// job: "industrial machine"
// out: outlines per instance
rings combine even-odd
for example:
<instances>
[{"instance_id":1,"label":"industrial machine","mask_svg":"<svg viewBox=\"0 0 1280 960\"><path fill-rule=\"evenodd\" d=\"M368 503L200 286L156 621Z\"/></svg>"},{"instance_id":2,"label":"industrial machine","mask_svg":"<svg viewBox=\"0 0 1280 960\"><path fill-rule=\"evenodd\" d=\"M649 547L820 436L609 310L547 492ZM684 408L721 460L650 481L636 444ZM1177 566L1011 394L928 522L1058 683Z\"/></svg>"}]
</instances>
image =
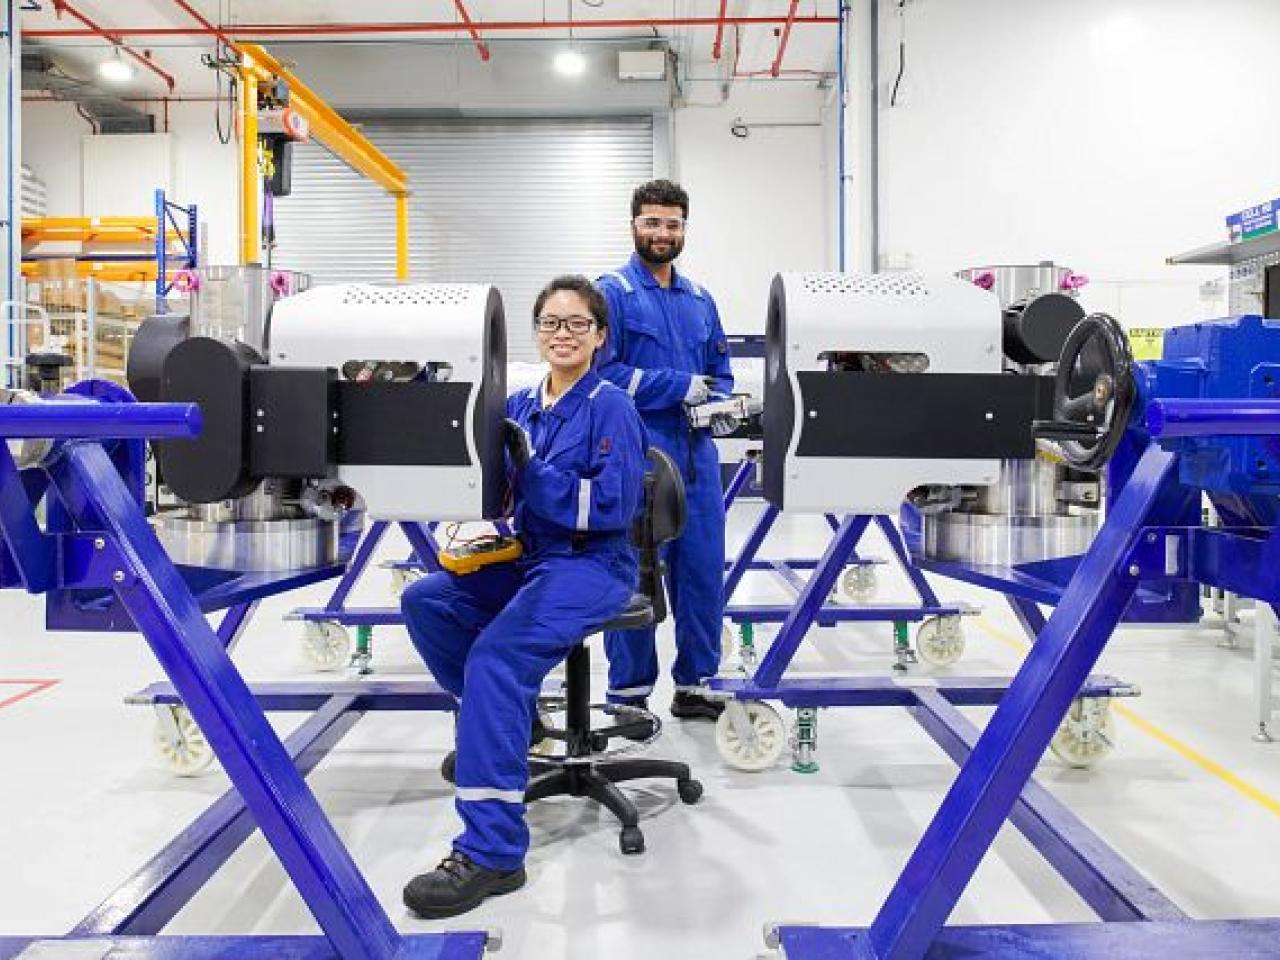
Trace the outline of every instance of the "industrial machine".
<instances>
[{"instance_id":1,"label":"industrial machine","mask_svg":"<svg viewBox=\"0 0 1280 960\"><path fill-rule=\"evenodd\" d=\"M911 491L906 497L899 520L916 562L927 571L982 586L1004 595L1020 620L1036 617L1035 604L1055 604L1100 525L1107 497L1121 488L1131 466L1126 460L1109 463L1109 451L1097 450L1086 456L1072 438L1040 436L1031 454L1003 458L997 482L986 485L933 485ZM1039 410L1050 403L1058 357L1072 329L1086 315L1076 296L1088 279L1068 268L1049 262L1034 264L979 267L960 271L958 276L993 294L1002 312L1004 374L1037 384ZM1128 622L1198 623L1201 614L1197 587L1188 583L1168 581L1144 584L1125 615ZM1187 523L1197 522L1194 508L1188 508ZM1077 382L1072 387L1082 396L1085 384ZM1124 403L1125 397L1111 397L1110 405ZM1064 457L1063 447L1071 448L1075 457ZM1085 357L1094 366L1103 358Z\"/></svg>"},{"instance_id":2,"label":"industrial machine","mask_svg":"<svg viewBox=\"0 0 1280 960\"><path fill-rule=\"evenodd\" d=\"M371 710L455 711L455 699L430 680L247 685L227 653L262 598L339 576L344 568L308 520L338 525L317 507L346 487L376 515L418 521L420 511L445 520L496 516L501 508L505 333L500 296L488 286L378 288L358 285L304 291L278 300L264 319L242 274L237 309L228 304L151 325L134 371L139 392L153 392L157 402L140 402L117 384L89 380L57 396L13 395L0 405L0 586L45 595L49 628L138 630L169 679L132 698L169 711L158 735L173 746L176 770L198 765L200 742L215 752L233 787L64 937L0 937L0 956L66 955L89 943L98 953L155 949L146 939L160 932L256 828L261 830L320 926L323 937L176 937L164 950L212 956L337 956L367 960L479 956L493 938L483 931L404 935L397 932L303 780L362 715ZM153 442L164 478L183 505L173 514L149 518L143 490L145 440ZM283 744L263 714L277 709L310 713ZM205 615L226 611L215 629Z\"/></svg>"},{"instance_id":3,"label":"industrial machine","mask_svg":"<svg viewBox=\"0 0 1280 960\"><path fill-rule=\"evenodd\" d=\"M187 565L236 570L301 569L337 561L341 521L359 505L381 519L414 517L422 508L422 488L442 490L432 501L440 519L494 517L500 508L500 437L483 426L504 408L504 351L500 300L492 287L339 285L320 287L274 300L297 282L286 274L249 267L238 269L238 276L202 278L186 337L169 318L159 319L153 342L144 328L129 372L137 394L147 396L144 384L156 383L155 399L200 403L206 427L198 440L157 444L157 459L167 487L188 506L156 515L156 526L170 556Z\"/></svg>"},{"instance_id":4,"label":"industrial machine","mask_svg":"<svg viewBox=\"0 0 1280 960\"><path fill-rule=\"evenodd\" d=\"M797 579L797 600L777 617L781 630L749 678L717 677L711 686L734 696L719 723L717 743L727 762L742 769L764 769L778 758L787 740L781 718L765 701L780 700L799 711L793 749L799 766L811 766L818 706L886 704L882 681L853 678L788 679L783 676L812 626L848 620L922 621L916 645L938 663L953 663L963 648L960 619L969 607L940 603L889 517L907 498L946 521L949 513L984 514L1015 530L1023 517L1013 501L996 510L1001 489L1009 501L1023 461L1035 464L1039 445L1031 425L1050 416L1056 381L1042 372L1056 357L1082 313L1073 298L1057 289L1069 272L1044 264L1039 282L1056 288L1044 293L1029 278L1015 288L1012 276L994 271L981 283L949 276L785 274L775 278L768 308L764 416L764 492L773 515L782 510L826 514L833 519L834 537L806 580ZM919 595L920 604L891 607L864 603L833 611L827 600L871 525L878 526ZM1070 763L1092 763L1103 752L1078 748L1078 741L1110 744L1094 727L1107 721L1105 711L1088 709L1087 720L1065 726L1056 750ZM1044 529L1072 512L1056 505L1077 474L1050 463L1055 505L1042 504L1039 514ZM956 703L998 695L1004 681L954 678ZM1132 687L1103 677L1080 691L1083 704L1132 693ZM1023 545L1021 558L1034 555Z\"/></svg>"},{"instance_id":5,"label":"industrial machine","mask_svg":"<svg viewBox=\"0 0 1280 960\"><path fill-rule=\"evenodd\" d=\"M778 926L768 936L788 959L906 960L942 956L1150 957L1273 956L1280 919L1192 920L1101 841L1069 823L1030 776L1111 636L1144 586L1171 582L1219 587L1273 606L1280 601L1280 528L1276 509L1280 470L1280 324L1252 314L1166 330L1162 360L1135 364L1123 331L1113 318L1094 313L1081 320L1065 342L1056 368L1052 413L1034 425L1035 435L1055 440L1070 467L1089 470L1105 464L1125 479L1111 488L1106 520L1075 569L1047 622L1037 610L1024 621L1038 638L981 734L956 709L947 688L894 692L962 770L873 922L866 929ZM946 927L947 919L1006 819L1022 830L1103 920L1117 923ZM1211 527L1198 522L1201 497L1210 499L1223 524Z\"/></svg>"},{"instance_id":6,"label":"industrial machine","mask_svg":"<svg viewBox=\"0 0 1280 960\"><path fill-rule=\"evenodd\" d=\"M430 510L439 520L495 517L501 510L502 446L497 428L505 403L505 330L500 297L492 287L457 285L383 287L358 284L310 288L305 277L256 268L208 268L189 279L193 308L191 317L160 316L146 322L136 339L129 370L133 391L144 400L196 402L203 412L204 428L198 439L153 443L163 487L178 502L154 513L152 524L169 557L208 580L230 582L309 574L323 578L341 575L342 597L351 589L353 553L365 563L388 523L396 520L424 554L431 536L419 518L431 489ZM156 748L169 766L182 775L198 774L213 761L213 752L182 705L140 695L135 701L156 706ZM315 666L332 667L347 660L350 639L324 621L308 622L302 649ZM375 537L360 540L366 514L375 517ZM226 634L230 646L241 631Z\"/></svg>"},{"instance_id":7,"label":"industrial machine","mask_svg":"<svg viewBox=\"0 0 1280 960\"><path fill-rule=\"evenodd\" d=\"M1100 521L1101 485L1097 470L1078 470L1068 465L1058 453L1042 441L1030 457L1001 459L996 482L978 486L937 486L909 493L907 500L923 514L923 556L932 559L982 565L1018 565L1081 554L1092 540ZM984 267L961 271L958 276L994 293L1002 312L1001 365L1006 374L1035 377L1050 373L1069 332L1085 315L1076 297L1084 278L1068 268L1045 262L1037 264Z\"/></svg>"}]
</instances>

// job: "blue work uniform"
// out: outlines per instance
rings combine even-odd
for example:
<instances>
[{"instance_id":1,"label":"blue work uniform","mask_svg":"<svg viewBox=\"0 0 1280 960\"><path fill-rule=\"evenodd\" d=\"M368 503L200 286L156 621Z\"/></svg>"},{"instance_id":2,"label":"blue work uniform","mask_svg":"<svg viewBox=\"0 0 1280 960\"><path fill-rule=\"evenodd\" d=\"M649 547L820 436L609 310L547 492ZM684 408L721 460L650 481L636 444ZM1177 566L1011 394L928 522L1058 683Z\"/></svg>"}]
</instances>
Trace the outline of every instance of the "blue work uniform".
<instances>
[{"instance_id":1,"label":"blue work uniform","mask_svg":"<svg viewBox=\"0 0 1280 960\"><path fill-rule=\"evenodd\" d=\"M674 270L670 287L662 287L637 254L623 268L601 277L597 282L609 305L610 333L596 363L600 374L630 394L648 431L650 441L669 454L682 471L687 501L686 525L682 536L668 545L666 581L674 612L677 655L672 671L677 690L694 689L718 671L723 610L724 534L725 524L719 458L709 430L690 428L682 404L694 376L713 376L712 391L728 396L734 387L730 356L715 301L705 290ZM609 661L609 698L616 702L636 701L650 695L659 673L653 628L606 633L606 645Z\"/></svg>"},{"instance_id":2,"label":"blue work uniform","mask_svg":"<svg viewBox=\"0 0 1280 960\"><path fill-rule=\"evenodd\" d=\"M409 635L438 682L461 700L457 724L456 807L465 827L453 846L483 867L507 872L521 865L529 845L523 800L529 777L527 757L536 700L545 676L578 644L625 608L637 585L637 564L627 536L643 497L646 451L643 425L625 393L589 371L551 406L543 408L540 386L520 391L507 400L507 414L528 432L534 454L526 468L511 472L515 524L525 552L517 561L486 566L465 576L439 571L409 586L401 600Z\"/></svg>"}]
</instances>

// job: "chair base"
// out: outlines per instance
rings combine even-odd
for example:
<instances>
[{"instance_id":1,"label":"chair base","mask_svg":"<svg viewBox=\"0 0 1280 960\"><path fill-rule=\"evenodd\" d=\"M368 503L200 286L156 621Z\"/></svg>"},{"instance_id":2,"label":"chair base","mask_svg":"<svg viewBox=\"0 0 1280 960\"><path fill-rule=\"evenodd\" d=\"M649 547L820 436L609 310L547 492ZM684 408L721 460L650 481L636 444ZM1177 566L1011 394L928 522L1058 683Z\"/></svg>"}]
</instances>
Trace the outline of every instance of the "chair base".
<instances>
[{"instance_id":1,"label":"chair base","mask_svg":"<svg viewBox=\"0 0 1280 960\"><path fill-rule=\"evenodd\" d=\"M692 778L689 766L682 762L641 758L622 758L614 760L574 763L555 763L534 759L530 761L531 780L525 795L525 804L555 796L587 797L596 801L613 813L621 823L620 848L623 854L638 854L644 852L644 838L638 826L639 818L635 804L615 785L625 781L651 778L674 779L680 799L687 804L697 803L703 792L702 784Z\"/></svg>"}]
</instances>

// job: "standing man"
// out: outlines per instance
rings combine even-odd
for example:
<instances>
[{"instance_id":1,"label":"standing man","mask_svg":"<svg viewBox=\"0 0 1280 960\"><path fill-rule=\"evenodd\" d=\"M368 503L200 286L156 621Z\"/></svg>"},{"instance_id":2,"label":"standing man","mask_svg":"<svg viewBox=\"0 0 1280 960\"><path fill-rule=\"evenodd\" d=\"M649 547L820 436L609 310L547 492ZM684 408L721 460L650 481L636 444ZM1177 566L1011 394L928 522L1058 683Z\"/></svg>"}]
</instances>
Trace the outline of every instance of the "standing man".
<instances>
[{"instance_id":1,"label":"standing man","mask_svg":"<svg viewBox=\"0 0 1280 960\"><path fill-rule=\"evenodd\" d=\"M683 536L669 544L667 585L674 611L677 655L672 671L676 689L670 712L677 718L716 720L724 704L706 695L700 683L718 671L724 601L723 590L725 524L719 458L709 430L691 428L685 411L716 396L729 397L733 384L729 352L716 305L709 293L673 268L684 246L689 208L688 193L670 180L657 180L638 186L631 200L631 224L635 253L621 269L606 274L597 281L607 301L612 330L599 358L600 374L629 393L654 443L670 455L682 470L687 500L687 518ZM611 702L645 705L659 674L653 627L641 630L606 633ZM726 419L715 426L715 433L730 433L735 426Z\"/></svg>"}]
</instances>

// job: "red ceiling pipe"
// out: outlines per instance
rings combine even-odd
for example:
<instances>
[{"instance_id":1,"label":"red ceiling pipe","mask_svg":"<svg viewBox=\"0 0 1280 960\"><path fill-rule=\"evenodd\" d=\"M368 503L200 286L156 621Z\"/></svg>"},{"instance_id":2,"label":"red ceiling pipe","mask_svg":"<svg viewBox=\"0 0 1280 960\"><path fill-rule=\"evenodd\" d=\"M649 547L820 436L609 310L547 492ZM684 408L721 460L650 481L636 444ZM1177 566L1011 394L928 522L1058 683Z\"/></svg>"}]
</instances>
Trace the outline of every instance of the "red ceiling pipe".
<instances>
[{"instance_id":1,"label":"red ceiling pipe","mask_svg":"<svg viewBox=\"0 0 1280 960\"><path fill-rule=\"evenodd\" d=\"M637 18L595 20L523 21L498 21L477 23L476 27L486 33L520 31L606 29L632 29L656 27L716 27L722 24L746 26L775 25L833 25L839 22L837 17L812 15L794 16L794 3L791 17L769 16ZM367 34L421 34L466 32L466 26L458 22L419 22L314 24L249 24L236 26L232 32L237 39ZM113 28L112 35L116 37L198 37L219 35L217 29L202 28ZM22 35L34 38L70 38L100 35L99 31L71 29L67 30L24 30Z\"/></svg>"},{"instance_id":2,"label":"red ceiling pipe","mask_svg":"<svg viewBox=\"0 0 1280 960\"><path fill-rule=\"evenodd\" d=\"M770 70L771 76L778 77L781 71L781 67L794 22L799 0L792 0L785 25L783 29L777 54Z\"/></svg>"},{"instance_id":3,"label":"red ceiling pipe","mask_svg":"<svg viewBox=\"0 0 1280 960\"><path fill-rule=\"evenodd\" d=\"M719 10L715 41L713 47L713 59L717 61L720 60L722 53L723 36L725 27L725 17L727 8L728 0L720 0Z\"/></svg>"},{"instance_id":4,"label":"red ceiling pipe","mask_svg":"<svg viewBox=\"0 0 1280 960\"><path fill-rule=\"evenodd\" d=\"M184 0L173 0L177 5L200 24L203 28L218 39L224 46L235 47L232 39L209 21L197 10Z\"/></svg>"},{"instance_id":5,"label":"red ceiling pipe","mask_svg":"<svg viewBox=\"0 0 1280 960\"><path fill-rule=\"evenodd\" d=\"M175 87L175 81L173 77L153 63L150 59L125 46L118 34L109 33L63 0L53 0L55 11L59 17L65 12L84 24L89 28L89 34L102 37L110 41L121 50L163 79L169 91L173 91Z\"/></svg>"},{"instance_id":6,"label":"red ceiling pipe","mask_svg":"<svg viewBox=\"0 0 1280 960\"><path fill-rule=\"evenodd\" d=\"M482 41L479 33L475 28L469 14L464 5L463 0L454 0L455 7L477 47L481 60L487 63L490 59L490 52L488 46Z\"/></svg>"}]
</instances>

